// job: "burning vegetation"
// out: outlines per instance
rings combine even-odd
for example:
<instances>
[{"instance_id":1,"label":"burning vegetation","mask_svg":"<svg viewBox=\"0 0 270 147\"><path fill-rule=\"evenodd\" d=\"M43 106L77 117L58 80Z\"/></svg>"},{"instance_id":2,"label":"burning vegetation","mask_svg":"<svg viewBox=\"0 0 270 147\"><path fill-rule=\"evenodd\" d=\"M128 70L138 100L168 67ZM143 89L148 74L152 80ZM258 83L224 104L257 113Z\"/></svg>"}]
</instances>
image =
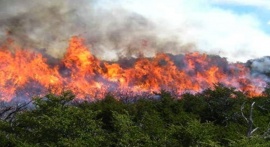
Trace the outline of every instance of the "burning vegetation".
<instances>
[{"instance_id":1,"label":"burning vegetation","mask_svg":"<svg viewBox=\"0 0 270 147\"><path fill-rule=\"evenodd\" d=\"M268 84L270 77L270 57L249 60L245 63L233 63L220 56L226 55L215 49L200 50L193 38L187 32L194 31L193 27L201 29L197 23L188 22L179 27L175 28L133 11L123 8L108 1L77 0L75 4L73 0L49 0L45 1L21 0L0 1L0 146L251 146L269 146L270 132L269 124L270 120L270 88ZM227 55L234 55L240 51L233 52ZM106 4L111 5L109 9Z\"/></svg>"},{"instance_id":2,"label":"burning vegetation","mask_svg":"<svg viewBox=\"0 0 270 147\"><path fill-rule=\"evenodd\" d=\"M162 90L166 90L178 95L188 92L193 93L200 92L208 88L213 88L214 84L220 83L226 86L235 88L251 96L257 96L261 94L266 84L265 79L261 76L253 76L247 66L242 63L230 63L224 58L218 56L202 54L196 52L184 54L176 55L161 53L156 54L154 57L145 57L141 55L137 58L123 58L114 62L101 60L91 54L90 50L84 43L84 39L75 36L70 39L68 48L62 59L56 59L46 54L21 48L11 41L7 41L6 43L1 45L0 56L0 74L1 80L0 84L1 98L2 101L10 101L14 99L25 99L51 92L58 93L63 90L72 90L78 99L89 100L99 99L103 97L108 93L118 96L125 93L130 93L139 95L145 93L150 95ZM52 59L56 60L53 63Z\"/></svg>"}]
</instances>

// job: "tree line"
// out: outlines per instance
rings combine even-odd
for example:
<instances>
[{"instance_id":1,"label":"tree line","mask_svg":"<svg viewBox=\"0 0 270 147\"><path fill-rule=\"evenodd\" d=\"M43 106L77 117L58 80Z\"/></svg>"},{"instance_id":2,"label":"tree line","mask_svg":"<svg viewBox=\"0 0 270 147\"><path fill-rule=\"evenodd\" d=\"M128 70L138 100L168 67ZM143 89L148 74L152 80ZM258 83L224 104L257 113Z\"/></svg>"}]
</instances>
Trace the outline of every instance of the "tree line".
<instances>
[{"instance_id":1,"label":"tree line","mask_svg":"<svg viewBox=\"0 0 270 147\"><path fill-rule=\"evenodd\" d=\"M0 146L68 146L72 147L81 146L159 146L177 147L184 146L270 146L270 89L266 88L263 96L251 98L244 93L231 88L218 84L212 89L207 89L201 93L193 94L188 93L184 94L179 98L172 95L170 92L164 91L157 93L158 98L142 98L131 101L125 101L129 98L117 99L112 95L108 94L104 99L93 102L79 102L74 99L75 95L70 90L58 95L50 93L43 97L35 97L31 102L15 106L2 106L0 110Z\"/></svg>"}]
</instances>

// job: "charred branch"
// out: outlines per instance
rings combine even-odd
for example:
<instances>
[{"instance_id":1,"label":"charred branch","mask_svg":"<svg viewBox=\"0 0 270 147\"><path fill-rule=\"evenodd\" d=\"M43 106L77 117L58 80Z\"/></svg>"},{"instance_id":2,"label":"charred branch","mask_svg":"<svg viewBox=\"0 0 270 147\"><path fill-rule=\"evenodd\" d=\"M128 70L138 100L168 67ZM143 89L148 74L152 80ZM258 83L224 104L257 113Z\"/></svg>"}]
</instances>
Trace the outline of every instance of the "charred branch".
<instances>
[{"instance_id":1,"label":"charred branch","mask_svg":"<svg viewBox=\"0 0 270 147\"><path fill-rule=\"evenodd\" d=\"M11 121L13 120L15 115L20 112L26 109L29 104L32 103L32 100L26 103L21 104L16 106L8 106L0 110L0 119L7 121Z\"/></svg>"}]
</instances>

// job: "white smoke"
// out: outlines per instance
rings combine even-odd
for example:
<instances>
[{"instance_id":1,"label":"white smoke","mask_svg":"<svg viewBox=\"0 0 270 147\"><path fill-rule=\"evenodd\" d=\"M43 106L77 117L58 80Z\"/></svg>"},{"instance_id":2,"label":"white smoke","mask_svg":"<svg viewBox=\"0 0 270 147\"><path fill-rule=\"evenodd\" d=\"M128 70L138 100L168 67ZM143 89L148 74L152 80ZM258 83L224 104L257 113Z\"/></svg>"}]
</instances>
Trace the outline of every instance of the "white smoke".
<instances>
[{"instance_id":1,"label":"white smoke","mask_svg":"<svg viewBox=\"0 0 270 147\"><path fill-rule=\"evenodd\" d=\"M56 1L52 0L43 1L19 0L12 0L8 1L0 1L0 36L1 42L4 42L7 37L10 37L25 48L46 49L47 53L56 57L61 57L65 51L70 37L76 35L83 37L88 45L91 46L91 51L97 56L107 60L110 59L116 59L120 57L126 57L137 56L141 54L148 56L152 56L158 52L168 52L181 53L193 50L195 46L190 43L182 42L177 35L174 35L158 25L156 23L140 14L122 7L119 5L112 5L106 2L101 5L100 0L99 2L83 0L74 1L70 0L60 0ZM109 7L103 7L103 5L107 5Z\"/></svg>"},{"instance_id":2,"label":"white smoke","mask_svg":"<svg viewBox=\"0 0 270 147\"><path fill-rule=\"evenodd\" d=\"M50 0L45 1L39 0L34 1L30 0L0 0L0 43L4 41L8 36L14 38L16 42L27 48L41 49L45 48L48 53L56 57L61 57L67 48L69 38L74 35L79 35L86 39L87 44L91 46L91 50L95 55L104 59L116 59L123 56L126 57L142 55L151 56L158 52L167 52L176 54L195 51L211 54L217 54L228 58L229 61L245 61L252 58L257 58L270 54L270 51L266 50L270 43L270 36L261 29L261 22L252 13L238 14L230 10L222 9L216 6L216 2L212 0L198 0L194 1L186 0L138 0L134 1L128 0L117 0L113 1L105 0L56 0L58 1Z\"/></svg>"},{"instance_id":3,"label":"white smoke","mask_svg":"<svg viewBox=\"0 0 270 147\"><path fill-rule=\"evenodd\" d=\"M218 6L222 5L221 1L205 0L198 0L194 1L188 0L145 0L147 1L139 0L135 1L121 1L122 5L133 11L168 25L163 25L171 28L186 42L191 42L195 43L199 50L211 54L218 54L227 57L229 61L240 61L244 62L250 59L265 56L270 54L270 50L266 49L270 44L270 35L265 32L262 28L263 23L268 23L266 22L261 22L253 12L238 13L230 9L224 9ZM258 1L259 5L255 5L256 1L252 1L252 5L249 3L248 5L267 11L269 7L265 7L260 3L264 0ZM239 2L235 4L246 6L248 2L243 0L240 4Z\"/></svg>"}]
</instances>

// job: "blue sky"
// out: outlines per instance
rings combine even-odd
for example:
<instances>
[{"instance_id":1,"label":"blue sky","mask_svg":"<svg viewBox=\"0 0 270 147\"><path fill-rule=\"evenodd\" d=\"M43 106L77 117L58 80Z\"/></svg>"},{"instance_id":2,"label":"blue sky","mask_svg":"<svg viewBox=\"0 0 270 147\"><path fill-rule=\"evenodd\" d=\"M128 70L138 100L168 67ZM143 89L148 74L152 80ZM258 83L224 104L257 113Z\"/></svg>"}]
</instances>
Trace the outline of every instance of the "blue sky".
<instances>
[{"instance_id":1,"label":"blue sky","mask_svg":"<svg viewBox=\"0 0 270 147\"><path fill-rule=\"evenodd\" d=\"M256 6L249 5L233 4L214 4L214 6L215 6L222 9L227 10L233 11L235 13L241 15L252 15L257 18L258 18L261 23L261 29L267 33L270 34L270 13L269 9Z\"/></svg>"}]
</instances>

